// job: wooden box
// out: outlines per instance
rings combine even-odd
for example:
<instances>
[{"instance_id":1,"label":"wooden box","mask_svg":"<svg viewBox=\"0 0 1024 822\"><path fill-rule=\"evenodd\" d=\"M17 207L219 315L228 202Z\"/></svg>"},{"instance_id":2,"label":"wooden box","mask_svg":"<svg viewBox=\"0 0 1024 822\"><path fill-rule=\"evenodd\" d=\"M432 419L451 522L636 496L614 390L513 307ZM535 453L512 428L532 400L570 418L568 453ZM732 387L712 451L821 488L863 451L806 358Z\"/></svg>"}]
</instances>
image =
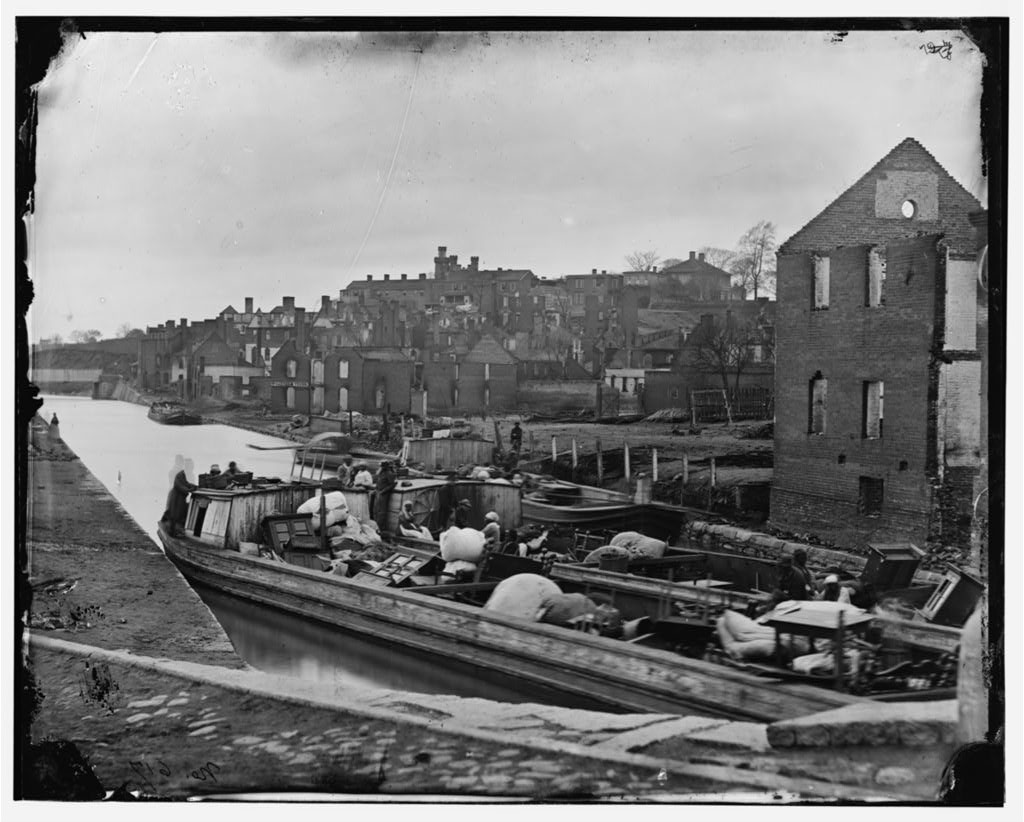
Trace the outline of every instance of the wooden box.
<instances>
[{"instance_id":1,"label":"wooden box","mask_svg":"<svg viewBox=\"0 0 1024 822\"><path fill-rule=\"evenodd\" d=\"M861 576L861 582L871 582L877 592L912 587L913 577L925 552L910 543L897 543L895 544L868 544L869 553L867 562Z\"/></svg>"},{"instance_id":2,"label":"wooden box","mask_svg":"<svg viewBox=\"0 0 1024 822\"><path fill-rule=\"evenodd\" d=\"M922 615L932 623L961 627L973 611L984 591L984 583L961 569L949 566L944 577L921 610Z\"/></svg>"}]
</instances>

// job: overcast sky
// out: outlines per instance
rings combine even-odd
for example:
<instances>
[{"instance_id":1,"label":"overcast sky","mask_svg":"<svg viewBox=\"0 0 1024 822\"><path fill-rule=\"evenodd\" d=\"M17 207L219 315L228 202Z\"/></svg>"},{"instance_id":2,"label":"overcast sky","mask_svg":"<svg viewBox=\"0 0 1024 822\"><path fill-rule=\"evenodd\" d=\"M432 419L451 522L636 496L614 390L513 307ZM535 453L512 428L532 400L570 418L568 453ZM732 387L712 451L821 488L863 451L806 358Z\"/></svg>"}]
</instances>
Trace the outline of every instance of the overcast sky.
<instances>
[{"instance_id":1,"label":"overcast sky","mask_svg":"<svg viewBox=\"0 0 1024 822\"><path fill-rule=\"evenodd\" d=\"M780 242L796 231L906 136L916 137L970 191L985 202L979 135L981 57L959 32L853 32L837 43L829 32L584 32L385 35L280 33L94 34L69 46L40 87L36 195L31 272L38 294L29 318L31 339L96 327L109 337L122 322L141 327L183 317L200 320L250 296L266 311L289 295L308 308L364 275L431 272L437 245L485 267L528 267L541 276L624 269L624 255L643 248L676 258L707 245L729 248L760 218L776 222ZM951 42L951 60L922 50L923 43Z\"/></svg>"}]
</instances>

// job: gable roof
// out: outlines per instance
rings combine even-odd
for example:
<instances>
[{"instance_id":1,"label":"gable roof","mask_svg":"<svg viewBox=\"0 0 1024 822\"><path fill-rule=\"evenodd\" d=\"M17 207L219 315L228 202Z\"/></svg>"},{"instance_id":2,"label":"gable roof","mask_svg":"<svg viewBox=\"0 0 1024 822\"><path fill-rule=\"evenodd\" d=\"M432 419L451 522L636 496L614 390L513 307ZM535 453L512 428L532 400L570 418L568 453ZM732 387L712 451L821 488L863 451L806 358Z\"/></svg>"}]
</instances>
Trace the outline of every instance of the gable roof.
<instances>
[{"instance_id":1,"label":"gable roof","mask_svg":"<svg viewBox=\"0 0 1024 822\"><path fill-rule=\"evenodd\" d=\"M490 336L484 336L467 354L464 358L464 363L514 364L515 360L507 351Z\"/></svg>"},{"instance_id":2,"label":"gable roof","mask_svg":"<svg viewBox=\"0 0 1024 822\"><path fill-rule=\"evenodd\" d=\"M236 314L240 313L232 305L228 305L225 309L222 310L218 316L221 316L227 314Z\"/></svg>"},{"instance_id":3,"label":"gable roof","mask_svg":"<svg viewBox=\"0 0 1024 822\"><path fill-rule=\"evenodd\" d=\"M829 249L842 246L869 245L930 234L942 233L953 247L967 251L973 249L973 233L969 215L981 208L979 201L948 173L938 161L914 138L905 138L866 173L809 222L781 245L778 254L790 254ZM876 184L895 172L931 172L937 175L937 218L932 220L875 216Z\"/></svg>"},{"instance_id":4,"label":"gable roof","mask_svg":"<svg viewBox=\"0 0 1024 822\"><path fill-rule=\"evenodd\" d=\"M662 275L676 275L681 274L726 277L732 277L728 272L696 257L692 259L687 259L659 271L646 272L653 278L657 278Z\"/></svg>"}]
</instances>

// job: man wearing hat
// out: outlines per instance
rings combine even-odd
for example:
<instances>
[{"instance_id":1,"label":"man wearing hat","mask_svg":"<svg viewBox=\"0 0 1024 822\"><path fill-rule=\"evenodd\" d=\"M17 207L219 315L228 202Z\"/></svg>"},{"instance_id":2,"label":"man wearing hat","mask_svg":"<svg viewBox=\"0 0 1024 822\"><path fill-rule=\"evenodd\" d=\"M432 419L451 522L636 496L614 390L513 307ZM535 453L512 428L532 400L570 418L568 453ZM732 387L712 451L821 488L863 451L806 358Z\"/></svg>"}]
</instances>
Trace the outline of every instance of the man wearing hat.
<instances>
[{"instance_id":1,"label":"man wearing hat","mask_svg":"<svg viewBox=\"0 0 1024 822\"><path fill-rule=\"evenodd\" d=\"M472 509L472 505L469 499L463 498L458 503L453 514L453 523L456 528L464 528L468 527L469 521L469 516Z\"/></svg>"},{"instance_id":2,"label":"man wearing hat","mask_svg":"<svg viewBox=\"0 0 1024 822\"><path fill-rule=\"evenodd\" d=\"M805 600L809 598L806 581L802 573L794 568L792 555L784 554L780 558L777 565L777 577L776 586L772 594L774 604L788 600Z\"/></svg>"},{"instance_id":3,"label":"man wearing hat","mask_svg":"<svg viewBox=\"0 0 1024 822\"><path fill-rule=\"evenodd\" d=\"M218 464L212 464L208 473L208 487L218 490L225 490L228 486L228 478L222 474Z\"/></svg>"},{"instance_id":4,"label":"man wearing hat","mask_svg":"<svg viewBox=\"0 0 1024 822\"><path fill-rule=\"evenodd\" d=\"M835 574L830 574L823 579L822 600L844 603L850 603L850 589L840 585L839 577Z\"/></svg>"}]
</instances>

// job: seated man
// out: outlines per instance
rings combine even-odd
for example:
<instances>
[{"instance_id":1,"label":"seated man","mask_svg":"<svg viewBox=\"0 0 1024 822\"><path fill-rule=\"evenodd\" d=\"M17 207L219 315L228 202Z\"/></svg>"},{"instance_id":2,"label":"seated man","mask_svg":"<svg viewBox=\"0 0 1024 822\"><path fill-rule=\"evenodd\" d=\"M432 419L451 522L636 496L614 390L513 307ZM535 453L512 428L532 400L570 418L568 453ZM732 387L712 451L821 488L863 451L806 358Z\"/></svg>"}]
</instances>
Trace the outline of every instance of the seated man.
<instances>
[{"instance_id":1,"label":"seated man","mask_svg":"<svg viewBox=\"0 0 1024 822\"><path fill-rule=\"evenodd\" d=\"M209 470L208 475L208 487L213 489L222 490L227 489L228 485L228 477L222 474L218 465L214 463Z\"/></svg>"},{"instance_id":2,"label":"seated man","mask_svg":"<svg viewBox=\"0 0 1024 822\"><path fill-rule=\"evenodd\" d=\"M403 536L428 540L432 540L432 536L427 528L417 524L413 512L413 505L411 501L406 501L403 505L402 510L398 519L398 531Z\"/></svg>"},{"instance_id":3,"label":"seated man","mask_svg":"<svg viewBox=\"0 0 1024 822\"><path fill-rule=\"evenodd\" d=\"M353 483L353 485L356 489L367 490L373 490L375 486L375 482L365 463L360 463L357 467Z\"/></svg>"}]
</instances>

